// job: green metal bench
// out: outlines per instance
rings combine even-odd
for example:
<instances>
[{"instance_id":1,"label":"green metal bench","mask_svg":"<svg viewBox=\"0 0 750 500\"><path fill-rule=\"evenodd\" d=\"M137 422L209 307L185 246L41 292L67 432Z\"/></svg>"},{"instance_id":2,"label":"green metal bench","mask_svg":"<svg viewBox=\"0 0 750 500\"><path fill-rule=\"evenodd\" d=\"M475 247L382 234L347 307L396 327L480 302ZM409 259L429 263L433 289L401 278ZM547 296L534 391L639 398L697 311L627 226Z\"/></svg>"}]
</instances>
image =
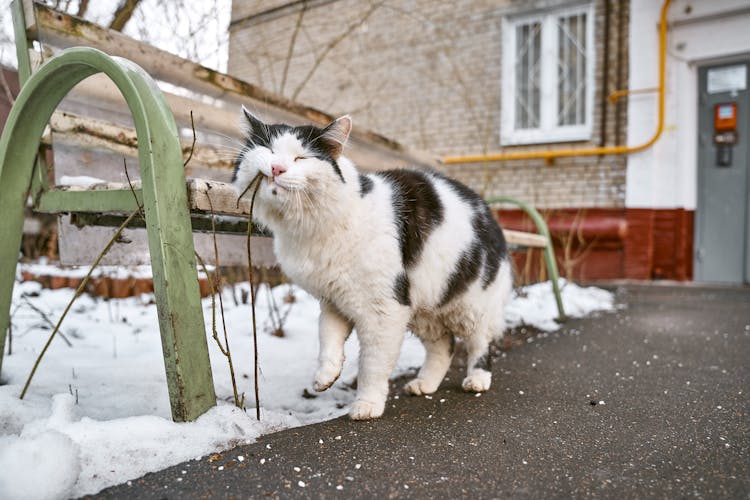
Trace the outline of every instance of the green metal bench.
<instances>
[{"instance_id":1,"label":"green metal bench","mask_svg":"<svg viewBox=\"0 0 750 500\"><path fill-rule=\"evenodd\" d=\"M127 102L136 125L142 181L141 197L145 212L159 320L173 418L177 421L193 420L216 403L201 306L184 174L182 151L173 117L156 85L142 69L129 62L90 48L72 48L51 59L32 75L21 70L22 89L11 111L0 141L0 212L5 217L0 229L0 335L0 346L4 346L19 247L21 242L24 210L30 185L33 199L61 212L91 207L103 212L116 212L126 206L131 212L138 208L130 192L100 196L94 191L54 193L53 200L46 199L50 194L46 173L34 168L43 131L58 103L78 82L95 73L104 73L115 83Z\"/></svg>"}]
</instances>

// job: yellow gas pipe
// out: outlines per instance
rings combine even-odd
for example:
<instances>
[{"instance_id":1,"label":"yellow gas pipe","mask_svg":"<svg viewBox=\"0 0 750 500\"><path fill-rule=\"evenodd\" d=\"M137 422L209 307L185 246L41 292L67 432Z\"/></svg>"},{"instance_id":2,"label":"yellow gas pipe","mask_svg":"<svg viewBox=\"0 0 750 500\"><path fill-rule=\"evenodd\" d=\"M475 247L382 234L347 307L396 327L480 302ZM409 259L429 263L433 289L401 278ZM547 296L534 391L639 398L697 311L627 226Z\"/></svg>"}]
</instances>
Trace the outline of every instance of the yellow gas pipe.
<instances>
[{"instance_id":1,"label":"yellow gas pipe","mask_svg":"<svg viewBox=\"0 0 750 500\"><path fill-rule=\"evenodd\" d=\"M664 0L661 11L659 30L659 74L658 97L658 120L656 130L651 139L642 144L634 146L625 146L625 145L575 149L573 148L541 151L522 151L507 153L497 153L481 155L449 156L443 158L444 164L471 163L488 162L508 160L537 159L544 159L548 161L563 157L590 156L627 154L644 150L653 145L659 138L663 131L664 125L665 77L667 42L667 13L671 0Z\"/></svg>"}]
</instances>

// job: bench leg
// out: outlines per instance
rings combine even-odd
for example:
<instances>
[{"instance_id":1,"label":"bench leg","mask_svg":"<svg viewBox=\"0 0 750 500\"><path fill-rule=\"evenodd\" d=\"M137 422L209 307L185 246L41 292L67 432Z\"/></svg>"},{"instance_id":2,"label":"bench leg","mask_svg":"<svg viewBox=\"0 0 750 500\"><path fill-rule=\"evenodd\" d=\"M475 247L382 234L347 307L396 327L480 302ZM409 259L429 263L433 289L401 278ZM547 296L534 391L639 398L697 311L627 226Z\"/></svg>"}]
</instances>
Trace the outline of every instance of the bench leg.
<instances>
[{"instance_id":1,"label":"bench leg","mask_svg":"<svg viewBox=\"0 0 750 500\"><path fill-rule=\"evenodd\" d=\"M544 250L544 256L545 262L555 298L558 311L558 321L562 322L566 321L567 317L564 310L559 282L559 274L557 266L552 242L547 225L540 213L533 207L519 200L509 197L494 197L485 201L489 204L498 203L505 203L515 205L524 211L532 220L536 226L539 233L546 238L547 244Z\"/></svg>"},{"instance_id":2,"label":"bench leg","mask_svg":"<svg viewBox=\"0 0 750 500\"><path fill-rule=\"evenodd\" d=\"M160 331L173 419L177 421L192 421L217 403L215 395L201 303L191 227L184 178L180 167L179 175L169 175L169 169L159 172L150 171L142 167L143 197Z\"/></svg>"},{"instance_id":3,"label":"bench leg","mask_svg":"<svg viewBox=\"0 0 750 500\"><path fill-rule=\"evenodd\" d=\"M19 161L15 164L3 166L0 161L0 213L2 217L0 224L0 376L2 372L2 363L5 350L5 344L7 333L10 323L10 309L18 259L21 246L26 203L35 163L31 161ZM29 139L23 138L24 145L30 143L29 150L32 150L34 143Z\"/></svg>"},{"instance_id":4,"label":"bench leg","mask_svg":"<svg viewBox=\"0 0 750 500\"><path fill-rule=\"evenodd\" d=\"M21 188L17 192L13 192L13 182L5 182L8 175L0 175L0 211L3 215L3 220L0 226L0 375L2 371L2 362L5 351L5 344L8 328L10 324L10 312L12 295L15 282L15 275L22 237L24 214L24 208L26 192L25 188Z\"/></svg>"}]
</instances>

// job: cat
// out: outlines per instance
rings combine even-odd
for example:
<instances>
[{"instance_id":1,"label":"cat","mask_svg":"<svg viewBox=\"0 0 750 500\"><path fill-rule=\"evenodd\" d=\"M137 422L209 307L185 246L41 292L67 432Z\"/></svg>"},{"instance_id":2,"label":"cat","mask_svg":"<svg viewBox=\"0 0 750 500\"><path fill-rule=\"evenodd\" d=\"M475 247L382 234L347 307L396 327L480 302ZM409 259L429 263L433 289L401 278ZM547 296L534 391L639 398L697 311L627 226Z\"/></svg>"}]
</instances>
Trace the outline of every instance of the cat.
<instances>
[{"instance_id":1,"label":"cat","mask_svg":"<svg viewBox=\"0 0 750 500\"><path fill-rule=\"evenodd\" d=\"M416 377L403 387L406 394L427 395L436 391L450 366L456 336L465 342L467 354L467 372L462 384L465 391L484 392L491 386L489 343L504 333L503 309L512 289L512 273L503 233L483 200L469 188L437 172L407 169L362 173L342 153L353 123L349 116L343 116L323 128L312 126L267 125L243 107L247 141L235 164L233 186L241 194L259 171L263 176L254 207L254 218L272 232L274 251L284 273L320 301L319 335L320 347L313 389L324 392L340 375L344 359L344 342L356 327L360 348L357 394L349 413L352 419L375 419L383 414L389 387L389 379L408 329L420 337L427 355Z\"/></svg>"}]
</instances>

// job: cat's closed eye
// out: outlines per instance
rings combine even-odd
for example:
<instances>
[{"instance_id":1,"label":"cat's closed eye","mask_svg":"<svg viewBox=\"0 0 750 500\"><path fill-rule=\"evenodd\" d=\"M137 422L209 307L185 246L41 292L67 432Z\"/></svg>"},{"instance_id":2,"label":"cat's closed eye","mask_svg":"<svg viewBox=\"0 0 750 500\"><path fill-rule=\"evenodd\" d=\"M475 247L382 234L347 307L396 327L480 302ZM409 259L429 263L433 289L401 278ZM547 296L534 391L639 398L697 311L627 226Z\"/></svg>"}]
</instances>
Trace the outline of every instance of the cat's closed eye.
<instances>
[{"instance_id":1,"label":"cat's closed eye","mask_svg":"<svg viewBox=\"0 0 750 500\"><path fill-rule=\"evenodd\" d=\"M310 157L302 156L298 156L294 158L294 161L303 160L307 159Z\"/></svg>"}]
</instances>

